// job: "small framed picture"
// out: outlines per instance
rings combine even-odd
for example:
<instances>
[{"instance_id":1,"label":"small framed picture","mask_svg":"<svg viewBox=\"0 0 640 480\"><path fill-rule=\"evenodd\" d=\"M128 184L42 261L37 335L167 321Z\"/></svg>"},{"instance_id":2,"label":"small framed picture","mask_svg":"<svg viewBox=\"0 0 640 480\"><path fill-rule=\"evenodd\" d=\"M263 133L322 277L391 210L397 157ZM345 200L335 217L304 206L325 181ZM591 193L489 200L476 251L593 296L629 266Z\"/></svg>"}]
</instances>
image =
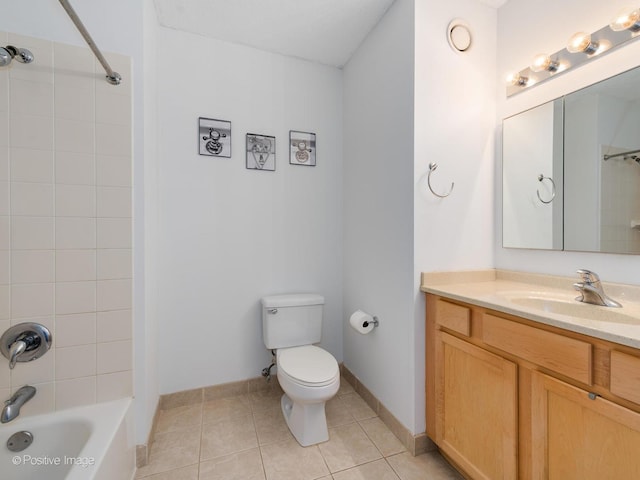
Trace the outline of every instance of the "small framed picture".
<instances>
[{"instance_id":1,"label":"small framed picture","mask_svg":"<svg viewBox=\"0 0 640 480\"><path fill-rule=\"evenodd\" d=\"M316 134L307 132L294 131L290 130L290 137L289 145L290 151L290 164L295 165L316 166Z\"/></svg>"},{"instance_id":2,"label":"small framed picture","mask_svg":"<svg viewBox=\"0 0 640 480\"><path fill-rule=\"evenodd\" d=\"M246 169L252 169L270 171L275 171L276 149L276 138L271 136L246 133Z\"/></svg>"},{"instance_id":3,"label":"small framed picture","mask_svg":"<svg viewBox=\"0 0 640 480\"><path fill-rule=\"evenodd\" d=\"M231 122L228 121L199 117L199 127L198 131L199 137L199 154L204 155L231 158Z\"/></svg>"}]
</instances>

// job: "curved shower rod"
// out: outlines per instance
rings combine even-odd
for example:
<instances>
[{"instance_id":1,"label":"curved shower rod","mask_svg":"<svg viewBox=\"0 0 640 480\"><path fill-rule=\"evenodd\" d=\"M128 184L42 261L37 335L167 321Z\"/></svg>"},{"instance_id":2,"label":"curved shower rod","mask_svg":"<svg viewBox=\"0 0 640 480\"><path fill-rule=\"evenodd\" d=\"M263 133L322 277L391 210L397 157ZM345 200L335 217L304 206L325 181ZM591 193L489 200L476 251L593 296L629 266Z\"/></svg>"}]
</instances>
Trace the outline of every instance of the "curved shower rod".
<instances>
[{"instance_id":1,"label":"curved shower rod","mask_svg":"<svg viewBox=\"0 0 640 480\"><path fill-rule=\"evenodd\" d=\"M100 51L87 30L75 11L67 0L59 0L60 3L94 54L105 70L106 74L106 78L109 83L113 85L118 85L122 82L122 77L112 69L103 55Z\"/></svg>"}]
</instances>

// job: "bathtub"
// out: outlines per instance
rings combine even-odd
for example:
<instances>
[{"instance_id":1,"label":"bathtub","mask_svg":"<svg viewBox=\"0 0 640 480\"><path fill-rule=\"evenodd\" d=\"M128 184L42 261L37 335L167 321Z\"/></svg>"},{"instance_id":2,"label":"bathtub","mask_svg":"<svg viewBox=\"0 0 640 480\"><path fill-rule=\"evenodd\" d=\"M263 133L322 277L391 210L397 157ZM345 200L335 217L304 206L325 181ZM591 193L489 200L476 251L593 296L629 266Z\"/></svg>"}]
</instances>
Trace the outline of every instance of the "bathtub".
<instances>
[{"instance_id":1,"label":"bathtub","mask_svg":"<svg viewBox=\"0 0 640 480\"><path fill-rule=\"evenodd\" d=\"M133 417L132 399L120 400L54 412L42 415L20 417L9 423L0 425L0 479L17 480L130 480L135 472L135 445L133 431ZM33 443L21 452L11 452L7 447L7 441L12 434L26 430L33 434Z\"/></svg>"}]
</instances>

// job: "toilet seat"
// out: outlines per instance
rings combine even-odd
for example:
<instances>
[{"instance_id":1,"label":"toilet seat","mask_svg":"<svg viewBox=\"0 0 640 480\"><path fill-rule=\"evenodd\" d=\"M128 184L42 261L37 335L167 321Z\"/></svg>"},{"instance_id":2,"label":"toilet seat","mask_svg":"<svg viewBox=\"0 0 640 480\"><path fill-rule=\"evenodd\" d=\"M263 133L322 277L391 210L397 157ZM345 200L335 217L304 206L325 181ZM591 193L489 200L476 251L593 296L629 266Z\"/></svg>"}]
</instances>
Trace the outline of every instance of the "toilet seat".
<instances>
[{"instance_id":1,"label":"toilet seat","mask_svg":"<svg viewBox=\"0 0 640 480\"><path fill-rule=\"evenodd\" d=\"M336 381L339 376L339 368L336 360L330 353L319 347L312 345L287 348L277 350L277 362L279 374L286 376L294 382L304 386L313 387L321 387L329 385Z\"/></svg>"}]
</instances>

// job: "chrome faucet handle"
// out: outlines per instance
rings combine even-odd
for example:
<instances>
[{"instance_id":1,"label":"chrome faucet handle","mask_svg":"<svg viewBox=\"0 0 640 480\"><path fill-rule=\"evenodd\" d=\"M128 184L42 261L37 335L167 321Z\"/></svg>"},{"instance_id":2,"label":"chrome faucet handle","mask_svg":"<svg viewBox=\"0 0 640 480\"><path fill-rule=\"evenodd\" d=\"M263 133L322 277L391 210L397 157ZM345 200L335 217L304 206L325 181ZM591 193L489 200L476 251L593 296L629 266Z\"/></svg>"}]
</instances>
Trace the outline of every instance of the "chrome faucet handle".
<instances>
[{"instance_id":1,"label":"chrome faucet handle","mask_svg":"<svg viewBox=\"0 0 640 480\"><path fill-rule=\"evenodd\" d=\"M9 366L12 370L15 366L19 356L26 351L27 347L27 343L21 340L18 340L11 345L9 349Z\"/></svg>"},{"instance_id":2,"label":"chrome faucet handle","mask_svg":"<svg viewBox=\"0 0 640 480\"><path fill-rule=\"evenodd\" d=\"M594 284L600 282L600 278L599 277L596 273L586 269L580 269L576 272L586 284Z\"/></svg>"},{"instance_id":3,"label":"chrome faucet handle","mask_svg":"<svg viewBox=\"0 0 640 480\"><path fill-rule=\"evenodd\" d=\"M50 331L43 325L31 322L25 322L13 326L4 332L0 338L0 353L9 360L9 366L12 370L18 362L28 362L37 359L46 353L50 348L52 344L52 337Z\"/></svg>"}]
</instances>

